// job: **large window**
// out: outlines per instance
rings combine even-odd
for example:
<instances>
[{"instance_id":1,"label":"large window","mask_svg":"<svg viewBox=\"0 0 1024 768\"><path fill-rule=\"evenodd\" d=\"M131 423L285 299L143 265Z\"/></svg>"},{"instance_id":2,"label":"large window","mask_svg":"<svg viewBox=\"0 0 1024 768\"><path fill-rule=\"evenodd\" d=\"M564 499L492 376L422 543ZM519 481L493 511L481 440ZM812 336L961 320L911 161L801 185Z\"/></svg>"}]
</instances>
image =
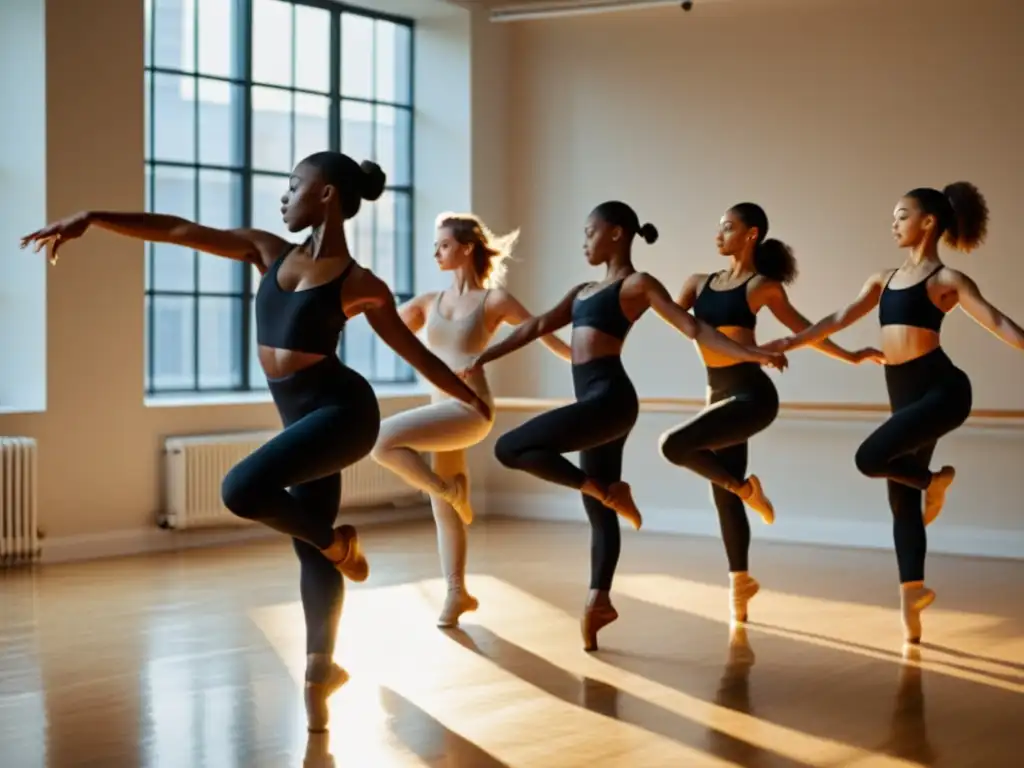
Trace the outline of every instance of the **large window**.
<instances>
[{"instance_id":1,"label":"large window","mask_svg":"<svg viewBox=\"0 0 1024 768\"><path fill-rule=\"evenodd\" d=\"M413 292L412 129L412 26L409 20L378 15L325 0L146 0L145 84L146 98L146 210L179 215L215 227L252 226L298 241L282 227L279 202L294 164L310 153L325 149L341 150L358 160L373 159L385 169L389 186L380 200L365 206L346 228L354 255L389 283L400 302ZM146 393L249 390L266 387L257 361L253 300L260 276L246 265L175 246L149 243L146 258ZM413 381L412 370L376 338L362 317L349 322L340 352L344 361L376 383Z\"/></svg>"}]
</instances>

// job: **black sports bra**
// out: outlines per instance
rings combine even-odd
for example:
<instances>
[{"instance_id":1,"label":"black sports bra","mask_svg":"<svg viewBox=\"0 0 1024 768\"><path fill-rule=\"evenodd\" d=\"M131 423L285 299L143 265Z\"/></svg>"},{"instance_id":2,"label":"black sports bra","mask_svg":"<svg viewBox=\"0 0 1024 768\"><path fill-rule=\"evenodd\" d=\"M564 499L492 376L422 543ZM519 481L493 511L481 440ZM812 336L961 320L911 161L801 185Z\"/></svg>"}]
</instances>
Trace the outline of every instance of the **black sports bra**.
<instances>
[{"instance_id":1,"label":"black sports bra","mask_svg":"<svg viewBox=\"0 0 1024 768\"><path fill-rule=\"evenodd\" d=\"M356 262L352 260L339 276L326 283L307 289L292 291L283 290L278 281L279 267L295 247L291 243L272 265L261 281L255 299L257 340L258 344L270 347L330 356L336 353L340 335L347 321L341 303L341 286Z\"/></svg>"},{"instance_id":2,"label":"black sports bra","mask_svg":"<svg viewBox=\"0 0 1024 768\"><path fill-rule=\"evenodd\" d=\"M756 326L756 315L750 308L747 298L747 284L755 275L750 276L740 284L732 288L724 290L714 290L709 285L715 275L711 274L706 280L693 305L693 315L715 328L728 327L739 327L753 330Z\"/></svg>"},{"instance_id":3,"label":"black sports bra","mask_svg":"<svg viewBox=\"0 0 1024 768\"><path fill-rule=\"evenodd\" d=\"M582 298L577 294L572 306L572 327L592 327L621 341L624 340L633 323L624 314L621 308L619 297L624 278L605 287L586 297Z\"/></svg>"},{"instance_id":4,"label":"black sports bra","mask_svg":"<svg viewBox=\"0 0 1024 768\"><path fill-rule=\"evenodd\" d=\"M945 314L928 296L927 283L942 267L941 265L922 280L905 288L893 289L888 286L898 270L894 271L886 282L879 300L879 317L881 326L894 325L902 325L927 329L937 332L940 330Z\"/></svg>"}]
</instances>

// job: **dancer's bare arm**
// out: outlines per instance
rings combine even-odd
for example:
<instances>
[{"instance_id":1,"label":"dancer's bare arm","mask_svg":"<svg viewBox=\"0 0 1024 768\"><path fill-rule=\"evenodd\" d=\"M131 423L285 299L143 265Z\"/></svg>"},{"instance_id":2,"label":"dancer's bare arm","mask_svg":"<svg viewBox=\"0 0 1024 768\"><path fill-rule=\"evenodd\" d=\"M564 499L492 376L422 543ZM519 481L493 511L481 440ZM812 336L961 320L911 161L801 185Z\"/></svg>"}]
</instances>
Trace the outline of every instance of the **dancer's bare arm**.
<instances>
[{"instance_id":1,"label":"dancer's bare arm","mask_svg":"<svg viewBox=\"0 0 1024 768\"><path fill-rule=\"evenodd\" d=\"M504 289L498 289L491 292L496 305L496 309L503 322L515 326L520 326L534 317L511 293ZM551 352L565 360L571 362L571 347L554 334L550 333L539 337L539 341L547 347Z\"/></svg>"}]
</instances>

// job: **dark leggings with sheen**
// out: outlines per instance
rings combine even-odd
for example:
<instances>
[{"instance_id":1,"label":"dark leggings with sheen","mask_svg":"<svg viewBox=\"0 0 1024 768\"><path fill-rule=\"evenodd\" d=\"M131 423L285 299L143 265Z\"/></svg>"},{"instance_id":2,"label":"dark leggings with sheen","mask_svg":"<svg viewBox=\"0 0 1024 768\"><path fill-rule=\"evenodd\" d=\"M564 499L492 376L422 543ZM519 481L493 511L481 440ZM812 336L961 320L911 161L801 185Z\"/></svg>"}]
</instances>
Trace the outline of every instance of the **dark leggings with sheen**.
<instances>
[{"instance_id":1,"label":"dark leggings with sheen","mask_svg":"<svg viewBox=\"0 0 1024 768\"><path fill-rule=\"evenodd\" d=\"M923 580L927 546L923 516L922 493L929 486L932 476L929 465L938 440L964 423L970 414L972 405L972 387L966 374L956 367L940 347L906 363L885 366L885 374L892 415L861 444L855 458L857 469L868 477L887 479L889 501L893 516L894 539L901 584Z\"/></svg>"},{"instance_id":2,"label":"dark leggings with sheen","mask_svg":"<svg viewBox=\"0 0 1024 768\"><path fill-rule=\"evenodd\" d=\"M747 571L751 533L744 503L731 489L744 482L747 470L749 438L768 427L778 415L779 400L776 388L765 372L756 363L739 363L734 365L708 369L708 406L688 422L664 434L661 439L661 454L670 463L687 468L710 481L714 501L718 514L730 572Z\"/></svg>"},{"instance_id":3,"label":"dark leggings with sheen","mask_svg":"<svg viewBox=\"0 0 1024 768\"><path fill-rule=\"evenodd\" d=\"M501 436L495 444L495 457L506 467L527 472L544 480L578 490L590 478L607 486L621 479L624 446L638 416L639 407L637 395L618 356L598 358L572 367L576 402L539 415ZM590 588L601 590L610 590L621 549L620 527L617 514L590 496L582 495L583 503L592 528ZM576 467L561 454L580 452L580 466Z\"/></svg>"},{"instance_id":4,"label":"dark leggings with sheen","mask_svg":"<svg viewBox=\"0 0 1024 768\"><path fill-rule=\"evenodd\" d=\"M319 551L332 543L341 497L341 471L369 454L377 438L380 421L379 404L371 387L360 375L342 365L337 358L331 357L283 379L267 382L285 427L281 432L229 471L222 484L224 506L240 517L256 520L291 537L300 563L300 589L307 630L307 653L333 654L344 591L341 573Z\"/></svg>"}]
</instances>

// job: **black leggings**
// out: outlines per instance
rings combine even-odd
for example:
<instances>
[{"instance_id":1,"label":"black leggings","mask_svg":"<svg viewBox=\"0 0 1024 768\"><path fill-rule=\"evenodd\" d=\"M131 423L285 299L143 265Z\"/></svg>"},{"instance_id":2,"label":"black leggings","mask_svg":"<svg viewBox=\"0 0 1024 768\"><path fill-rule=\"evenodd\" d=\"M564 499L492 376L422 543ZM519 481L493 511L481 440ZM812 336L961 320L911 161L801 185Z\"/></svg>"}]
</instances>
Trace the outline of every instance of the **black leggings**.
<instances>
[{"instance_id":1,"label":"black leggings","mask_svg":"<svg viewBox=\"0 0 1024 768\"><path fill-rule=\"evenodd\" d=\"M576 402L539 415L501 436L496 442L494 452L498 461L508 468L524 471L547 481L575 489L580 489L588 478L607 485L621 480L622 462L625 443L637 419L639 408L637 395L618 356L606 356L572 367ZM610 590L621 547L618 514L584 493L583 504L592 527L590 588L601 590ZM574 465L561 454L580 451L580 468Z\"/></svg>"},{"instance_id":2,"label":"black leggings","mask_svg":"<svg viewBox=\"0 0 1024 768\"><path fill-rule=\"evenodd\" d=\"M894 538L901 583L923 580L926 551L926 536L923 518L922 493L930 484L932 476L929 465L939 438L961 426L971 413L972 389L968 376L956 367L940 347L926 354L902 364L885 366L885 374L892 415L861 444L855 458L857 469L867 477L887 478L889 502L893 514Z\"/></svg>"},{"instance_id":3,"label":"black leggings","mask_svg":"<svg viewBox=\"0 0 1024 768\"><path fill-rule=\"evenodd\" d=\"M718 512L730 572L747 571L751 533L744 503L732 490L745 481L748 461L748 438L770 426L779 412L779 398L773 382L757 363L739 363L728 366L708 369L708 406L687 423L664 434L661 439L661 454L669 463L688 468L712 482L713 499Z\"/></svg>"},{"instance_id":4,"label":"black leggings","mask_svg":"<svg viewBox=\"0 0 1024 768\"><path fill-rule=\"evenodd\" d=\"M300 562L300 589L307 629L307 653L332 654L344 591L341 573L320 551L334 541L333 529L341 501L341 471L369 454L376 441L380 423L379 405L372 388L360 375L342 365L336 357L330 357L281 380L267 380L285 429L230 470L222 482L222 497L227 508L240 517L256 520L293 538L293 545Z\"/></svg>"}]
</instances>

